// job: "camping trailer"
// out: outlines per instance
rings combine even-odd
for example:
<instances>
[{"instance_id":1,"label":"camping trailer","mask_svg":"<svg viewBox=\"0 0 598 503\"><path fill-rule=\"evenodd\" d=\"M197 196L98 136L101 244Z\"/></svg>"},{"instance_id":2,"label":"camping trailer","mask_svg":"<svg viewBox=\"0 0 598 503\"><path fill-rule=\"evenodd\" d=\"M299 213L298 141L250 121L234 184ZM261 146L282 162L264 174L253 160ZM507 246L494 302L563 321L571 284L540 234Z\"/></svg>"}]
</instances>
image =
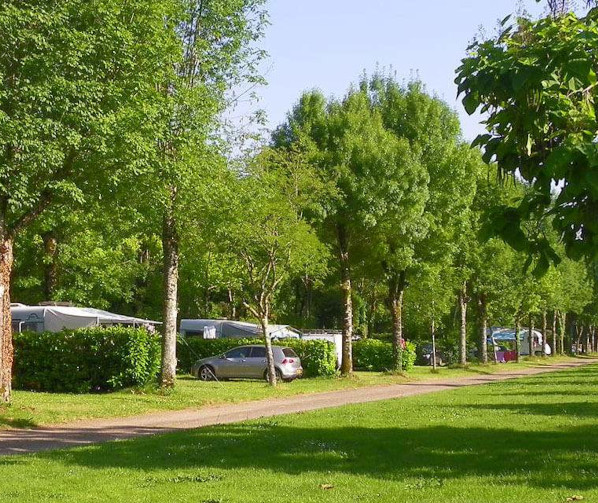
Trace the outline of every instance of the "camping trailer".
<instances>
[{"instance_id":1,"label":"camping trailer","mask_svg":"<svg viewBox=\"0 0 598 503\"><path fill-rule=\"evenodd\" d=\"M505 328L493 327L488 330L488 342L494 345L498 345L501 343L515 343L515 329ZM542 354L542 344L545 343L545 350L547 355L550 355L552 351L550 346L545 341L542 333L536 330L533 330L533 346L534 354ZM518 333L519 345L519 354L523 356L529 356L529 328L521 328Z\"/></svg>"},{"instance_id":2,"label":"camping trailer","mask_svg":"<svg viewBox=\"0 0 598 503\"><path fill-rule=\"evenodd\" d=\"M47 331L56 332L65 329L73 329L100 326L124 326L154 328L161 323L155 321L117 314L106 311L90 308L84 308L69 306L29 306L21 304L11 304L12 330L17 333L26 331L41 332Z\"/></svg>"},{"instance_id":3,"label":"camping trailer","mask_svg":"<svg viewBox=\"0 0 598 503\"><path fill-rule=\"evenodd\" d=\"M260 326L256 324L245 322L230 320L190 319L183 319L180 323L180 335L189 337L196 336L207 339L220 338L249 338L261 336L262 330ZM287 325L281 325L273 324L268 327L269 333L272 339L301 338L301 332Z\"/></svg>"}]
</instances>

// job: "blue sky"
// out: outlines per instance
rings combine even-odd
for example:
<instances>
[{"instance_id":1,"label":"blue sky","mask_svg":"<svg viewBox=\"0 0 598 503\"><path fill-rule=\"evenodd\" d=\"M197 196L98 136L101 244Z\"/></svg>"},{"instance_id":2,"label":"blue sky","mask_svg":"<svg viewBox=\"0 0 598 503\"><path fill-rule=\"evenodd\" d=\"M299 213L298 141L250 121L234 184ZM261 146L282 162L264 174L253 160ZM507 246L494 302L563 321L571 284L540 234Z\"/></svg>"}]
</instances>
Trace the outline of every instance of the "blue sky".
<instances>
[{"instance_id":1,"label":"blue sky","mask_svg":"<svg viewBox=\"0 0 598 503\"><path fill-rule=\"evenodd\" d=\"M455 96L454 71L459 65L469 43L482 27L490 34L494 33L498 20L523 7L535 15L544 9L533 0L421 0L268 0L271 24L261 45L269 52L270 58L264 65L264 72L269 84L259 92L261 99L259 106L267 112L270 128L279 124L304 90L317 88L329 95L342 96L351 82L355 82L364 69L370 72L377 67L393 67L400 79L416 75L426 84L428 91L436 94L458 111L461 116L465 138L472 139L482 130L477 118L467 117Z\"/></svg>"}]
</instances>

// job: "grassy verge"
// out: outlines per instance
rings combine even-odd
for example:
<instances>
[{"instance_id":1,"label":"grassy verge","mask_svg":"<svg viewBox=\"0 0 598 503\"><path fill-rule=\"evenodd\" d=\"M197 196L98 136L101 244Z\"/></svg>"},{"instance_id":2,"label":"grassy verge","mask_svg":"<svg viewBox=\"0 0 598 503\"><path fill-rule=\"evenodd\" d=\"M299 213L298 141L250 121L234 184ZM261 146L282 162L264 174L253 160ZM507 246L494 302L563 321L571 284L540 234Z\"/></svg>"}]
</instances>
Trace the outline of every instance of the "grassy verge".
<instances>
[{"instance_id":1,"label":"grassy verge","mask_svg":"<svg viewBox=\"0 0 598 503\"><path fill-rule=\"evenodd\" d=\"M367 386L400 383L410 380L420 380L446 378L502 372L511 372L526 367L573 360L559 357L544 360L540 358L518 364L485 365L472 365L465 368L443 368L434 374L429 367L416 367L406 376L369 372L356 372L352 378L323 378L298 380L291 383L282 383L274 390L261 381L239 381L202 383L190 377L179 377L176 389L166 394L153 390L129 390L108 394L92 394L80 395L53 393L15 392L11 406L0 406L0 429L30 427L62 423L82 419L131 416L148 412L199 407L214 404L229 403L320 392Z\"/></svg>"},{"instance_id":2,"label":"grassy verge","mask_svg":"<svg viewBox=\"0 0 598 503\"><path fill-rule=\"evenodd\" d=\"M563 502L577 494L587 501L598 501L598 364L584 368L403 399L350 406L276 418L30 456L0 458L2 501L27 502L168 501L195 501L201 503L261 503L285 501L312 502L523 502Z\"/></svg>"}]
</instances>

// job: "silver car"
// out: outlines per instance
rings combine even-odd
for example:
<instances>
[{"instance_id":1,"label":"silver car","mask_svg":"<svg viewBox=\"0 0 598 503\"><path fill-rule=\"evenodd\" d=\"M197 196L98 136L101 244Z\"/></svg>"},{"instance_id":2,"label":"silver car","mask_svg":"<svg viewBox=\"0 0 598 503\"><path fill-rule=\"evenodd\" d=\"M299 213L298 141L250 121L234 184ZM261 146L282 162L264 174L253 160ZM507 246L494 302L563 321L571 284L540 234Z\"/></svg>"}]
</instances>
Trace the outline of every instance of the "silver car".
<instances>
[{"instance_id":1,"label":"silver car","mask_svg":"<svg viewBox=\"0 0 598 503\"><path fill-rule=\"evenodd\" d=\"M258 379L267 378L266 347L261 345L249 345L234 348L221 355L202 359L196 362L191 369L192 375L203 381L210 381L216 379L239 378ZM280 346L272 346L277 380L290 381L303 375L303 370L300 359L291 348Z\"/></svg>"}]
</instances>

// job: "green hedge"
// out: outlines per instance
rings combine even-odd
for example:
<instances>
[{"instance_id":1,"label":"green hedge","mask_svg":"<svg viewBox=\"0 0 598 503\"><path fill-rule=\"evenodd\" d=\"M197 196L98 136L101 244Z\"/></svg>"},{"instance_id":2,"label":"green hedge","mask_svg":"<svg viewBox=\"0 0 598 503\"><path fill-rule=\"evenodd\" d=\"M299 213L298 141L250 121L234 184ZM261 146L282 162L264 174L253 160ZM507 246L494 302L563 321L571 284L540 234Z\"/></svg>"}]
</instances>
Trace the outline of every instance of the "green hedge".
<instances>
[{"instance_id":1,"label":"green hedge","mask_svg":"<svg viewBox=\"0 0 598 503\"><path fill-rule=\"evenodd\" d=\"M109 391L127 387L142 386L154 381L158 372L160 363L160 336L148 334L147 330L121 327L95 328L38 333L28 332L14 335L15 354L14 385L16 389L63 392L86 393L92 391Z\"/></svg>"},{"instance_id":2,"label":"green hedge","mask_svg":"<svg viewBox=\"0 0 598 503\"><path fill-rule=\"evenodd\" d=\"M392 343L382 341L374 339L364 339L353 343L353 362L354 368L358 370L379 371L386 371L392 368L393 354L393 350ZM403 363L403 370L408 370L412 368L415 362L416 356L416 346L411 342L406 342L406 347L403 351L402 355Z\"/></svg>"},{"instance_id":3,"label":"green hedge","mask_svg":"<svg viewBox=\"0 0 598 503\"><path fill-rule=\"evenodd\" d=\"M218 355L238 346L252 344L263 344L263 339L259 338L239 339L226 338L214 339L205 339L198 337L179 337L177 345L178 368L180 372L188 373L195 362L200 359ZM285 339L281 341L274 341L273 344L292 348L300 357L306 377L325 376L333 375L336 371L336 356L334 345L328 341L314 340Z\"/></svg>"}]
</instances>

